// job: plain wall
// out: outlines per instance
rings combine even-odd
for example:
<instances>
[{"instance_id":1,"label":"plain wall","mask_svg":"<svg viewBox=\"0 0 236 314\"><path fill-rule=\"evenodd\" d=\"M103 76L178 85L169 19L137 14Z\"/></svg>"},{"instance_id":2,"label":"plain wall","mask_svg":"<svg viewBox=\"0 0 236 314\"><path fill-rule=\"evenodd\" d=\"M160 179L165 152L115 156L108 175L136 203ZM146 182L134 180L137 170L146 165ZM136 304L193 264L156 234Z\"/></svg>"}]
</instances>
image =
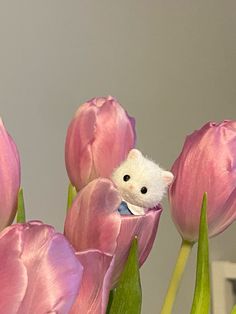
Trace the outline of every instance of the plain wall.
<instances>
[{"instance_id":1,"label":"plain wall","mask_svg":"<svg viewBox=\"0 0 236 314\"><path fill-rule=\"evenodd\" d=\"M67 186L68 181L64 165L64 143L67 126L79 104L95 96L114 95L137 121L138 147L166 168L170 168L180 151L186 134L190 133L209 120L236 119L236 2L225 0L201 0L197 1L185 0L139 1L135 0L105 1L63 1L59 0L37 1L6 1L0 1L0 114L3 118L6 126L17 142L21 154L22 166L22 184L24 188L28 219L40 219L62 230L65 211ZM143 296L143 314L159 313L180 243L180 238L169 216L167 200L165 203L157 238L152 252L142 270ZM235 239L236 225L232 225L227 231L210 242L212 259L225 259L236 261ZM174 312L180 314L189 313L193 293L195 253L194 251L187 268Z\"/></svg>"}]
</instances>

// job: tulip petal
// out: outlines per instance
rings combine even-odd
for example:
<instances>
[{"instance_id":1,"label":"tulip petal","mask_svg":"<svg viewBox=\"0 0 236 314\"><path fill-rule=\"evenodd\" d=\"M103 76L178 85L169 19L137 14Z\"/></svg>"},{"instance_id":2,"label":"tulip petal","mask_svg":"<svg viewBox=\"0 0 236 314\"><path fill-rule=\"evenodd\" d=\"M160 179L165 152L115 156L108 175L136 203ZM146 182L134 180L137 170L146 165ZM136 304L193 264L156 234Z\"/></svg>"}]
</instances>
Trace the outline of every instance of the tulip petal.
<instances>
[{"instance_id":1,"label":"tulip petal","mask_svg":"<svg viewBox=\"0 0 236 314\"><path fill-rule=\"evenodd\" d=\"M96 250L89 251L83 252L77 254L79 260L83 266L84 270L81 287L80 288L79 294L69 314L85 313L98 314L102 314L106 313L106 309L108 301L111 284L111 278L113 266L113 262L112 261L113 257Z\"/></svg>"},{"instance_id":2,"label":"tulip petal","mask_svg":"<svg viewBox=\"0 0 236 314\"><path fill-rule=\"evenodd\" d=\"M69 244L64 238L62 234L56 233L52 227L45 225L32 225L24 230L24 249L21 258L27 269L28 279L28 284L26 293L24 299L18 312L20 314L32 313L37 314L48 313L49 311L63 314L69 311L73 303L78 292L80 282L82 275L82 266L78 262Z\"/></svg>"},{"instance_id":3,"label":"tulip petal","mask_svg":"<svg viewBox=\"0 0 236 314\"><path fill-rule=\"evenodd\" d=\"M96 140L92 145L93 154L94 158L94 165L97 174L102 174L103 177L110 177L112 172L121 162L125 160L127 156L129 151L134 147L135 140L134 123L134 119L130 120L123 108L112 98L109 98L103 105L100 109L99 118L96 125Z\"/></svg>"},{"instance_id":4,"label":"tulip petal","mask_svg":"<svg viewBox=\"0 0 236 314\"><path fill-rule=\"evenodd\" d=\"M213 221L213 222L210 226L211 233L210 236L219 234L220 233L224 231L236 218L236 187L226 202L223 208L222 209L222 215Z\"/></svg>"},{"instance_id":5,"label":"tulip petal","mask_svg":"<svg viewBox=\"0 0 236 314\"><path fill-rule=\"evenodd\" d=\"M160 206L148 211L145 215L139 216L131 215L133 216L122 216L122 220L120 233L117 242L117 246L115 254L115 261L112 286L114 287L117 284L118 280L128 256L130 247L132 242L136 236L138 240L139 254L139 264L140 266L144 263L150 252L154 242L156 235L160 217L162 210Z\"/></svg>"},{"instance_id":6,"label":"tulip petal","mask_svg":"<svg viewBox=\"0 0 236 314\"><path fill-rule=\"evenodd\" d=\"M2 313L17 313L19 307L25 294L27 286L27 272L25 267L20 258L22 250L22 242L20 237L20 233L12 229L8 230L8 228L1 233L0 238L0 276L1 280L0 293L0 308Z\"/></svg>"},{"instance_id":7,"label":"tulip petal","mask_svg":"<svg viewBox=\"0 0 236 314\"><path fill-rule=\"evenodd\" d=\"M4 280L0 288L0 304L10 309L2 312L4 313L31 314L54 313L63 314L68 313L78 293L83 268L77 259L73 250L62 234L56 233L52 227L36 221L25 224L17 224L7 228L2 232L0 240L0 255L2 252L2 261L0 267L0 274L6 274L10 277Z\"/></svg>"},{"instance_id":8,"label":"tulip petal","mask_svg":"<svg viewBox=\"0 0 236 314\"><path fill-rule=\"evenodd\" d=\"M0 187L1 185L0 194L0 231L5 227L10 224L11 224L14 219L16 213L17 207L17 199L18 191L20 187L20 163L19 154L16 146L13 140L5 128L1 119L0 120Z\"/></svg>"},{"instance_id":9,"label":"tulip petal","mask_svg":"<svg viewBox=\"0 0 236 314\"><path fill-rule=\"evenodd\" d=\"M75 117L72 121L68 129L67 134L65 148L65 154L66 166L72 185L77 187L77 188L87 184L92 171L93 161L91 148L91 144L94 140L95 135L96 125L97 108L91 106L88 104L81 107L77 112ZM76 117L79 115L80 119L78 124ZM84 167L79 167L81 163Z\"/></svg>"},{"instance_id":10,"label":"tulip petal","mask_svg":"<svg viewBox=\"0 0 236 314\"><path fill-rule=\"evenodd\" d=\"M91 182L80 191L67 215L65 222L65 235L77 251L85 251L89 249L96 249L108 254L113 254L116 247L116 240L119 234L121 222L121 217L117 210L121 201L121 197L111 181L104 178L100 178Z\"/></svg>"}]
</instances>

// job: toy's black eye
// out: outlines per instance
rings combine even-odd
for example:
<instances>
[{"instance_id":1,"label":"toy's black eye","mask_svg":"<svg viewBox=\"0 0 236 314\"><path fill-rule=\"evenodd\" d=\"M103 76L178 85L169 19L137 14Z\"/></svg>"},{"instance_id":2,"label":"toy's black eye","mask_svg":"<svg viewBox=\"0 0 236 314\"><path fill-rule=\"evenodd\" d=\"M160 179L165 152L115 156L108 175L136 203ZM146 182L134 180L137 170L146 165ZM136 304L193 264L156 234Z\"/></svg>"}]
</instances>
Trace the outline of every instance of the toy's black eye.
<instances>
[{"instance_id":1,"label":"toy's black eye","mask_svg":"<svg viewBox=\"0 0 236 314\"><path fill-rule=\"evenodd\" d=\"M145 186L141 188L141 192L142 194L146 194L147 192L147 188Z\"/></svg>"},{"instance_id":2,"label":"toy's black eye","mask_svg":"<svg viewBox=\"0 0 236 314\"><path fill-rule=\"evenodd\" d=\"M128 175L124 175L123 179L126 183L130 178L130 176Z\"/></svg>"}]
</instances>

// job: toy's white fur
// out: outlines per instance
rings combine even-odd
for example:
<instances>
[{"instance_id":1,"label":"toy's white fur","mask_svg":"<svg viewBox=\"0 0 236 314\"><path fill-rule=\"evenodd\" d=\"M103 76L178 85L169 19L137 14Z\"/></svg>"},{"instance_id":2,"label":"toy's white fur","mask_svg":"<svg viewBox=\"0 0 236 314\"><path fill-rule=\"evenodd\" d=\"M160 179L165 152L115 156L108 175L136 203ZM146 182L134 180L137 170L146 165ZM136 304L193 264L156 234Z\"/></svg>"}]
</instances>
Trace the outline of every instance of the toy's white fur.
<instances>
[{"instance_id":1,"label":"toy's white fur","mask_svg":"<svg viewBox=\"0 0 236 314\"><path fill-rule=\"evenodd\" d=\"M113 181L117 187L124 201L127 202L129 208L133 214L139 215L145 213L144 209L151 208L155 207L162 199L166 191L168 185L172 182L173 178L173 173L166 171L161 168L155 163L142 155L140 151L136 149L132 149L129 153L127 159L113 172L112 177ZM142 186L147 188L147 193L143 194L142 195L141 191ZM130 179L126 181L123 179L125 175L129 175Z\"/></svg>"}]
</instances>

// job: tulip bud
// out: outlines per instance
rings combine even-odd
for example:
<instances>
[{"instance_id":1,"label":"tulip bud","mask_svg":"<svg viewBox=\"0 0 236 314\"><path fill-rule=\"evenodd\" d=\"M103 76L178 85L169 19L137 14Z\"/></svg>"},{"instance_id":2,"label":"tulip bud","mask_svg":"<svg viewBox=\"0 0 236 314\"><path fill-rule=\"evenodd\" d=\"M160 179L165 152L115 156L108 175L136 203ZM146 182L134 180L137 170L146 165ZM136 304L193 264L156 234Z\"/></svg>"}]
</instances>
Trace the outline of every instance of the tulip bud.
<instances>
[{"instance_id":1,"label":"tulip bud","mask_svg":"<svg viewBox=\"0 0 236 314\"><path fill-rule=\"evenodd\" d=\"M0 230L11 224L14 219L16 213L17 205L17 197L20 186L20 160L18 151L16 145L11 137L7 132L5 128L1 119L0 120Z\"/></svg>"},{"instance_id":2,"label":"tulip bud","mask_svg":"<svg viewBox=\"0 0 236 314\"><path fill-rule=\"evenodd\" d=\"M66 237L73 246L77 252L81 252L89 250L98 250L104 254L115 256L111 281L111 287L115 287L127 259L132 241L136 237L138 238L139 252L139 265L141 266L147 258L150 252L155 239L162 210L160 206L150 209L143 215L119 215L118 208L121 201L121 197L118 191L114 186L111 180L100 178L91 182L79 192L66 216L64 231Z\"/></svg>"},{"instance_id":3,"label":"tulip bud","mask_svg":"<svg viewBox=\"0 0 236 314\"><path fill-rule=\"evenodd\" d=\"M135 123L133 118L129 117L125 110L121 106L112 96L105 98L101 97L92 99L81 106L76 113L74 118L70 124L67 133L65 148L65 159L68 175L73 186L79 190L92 180L99 177L110 177L113 170L124 160L125 160L130 149L134 147L135 141Z\"/></svg>"},{"instance_id":4,"label":"tulip bud","mask_svg":"<svg viewBox=\"0 0 236 314\"><path fill-rule=\"evenodd\" d=\"M169 190L169 196L171 207L171 213L178 230L184 239L190 241L196 241L198 237L198 231L199 225L201 204L204 192L207 192L208 198L208 220L209 236L213 236L225 230L236 218L236 121L225 121L219 124L210 122L203 126L200 130L196 131L187 137L180 155L173 165L172 169L175 179Z\"/></svg>"}]
</instances>

